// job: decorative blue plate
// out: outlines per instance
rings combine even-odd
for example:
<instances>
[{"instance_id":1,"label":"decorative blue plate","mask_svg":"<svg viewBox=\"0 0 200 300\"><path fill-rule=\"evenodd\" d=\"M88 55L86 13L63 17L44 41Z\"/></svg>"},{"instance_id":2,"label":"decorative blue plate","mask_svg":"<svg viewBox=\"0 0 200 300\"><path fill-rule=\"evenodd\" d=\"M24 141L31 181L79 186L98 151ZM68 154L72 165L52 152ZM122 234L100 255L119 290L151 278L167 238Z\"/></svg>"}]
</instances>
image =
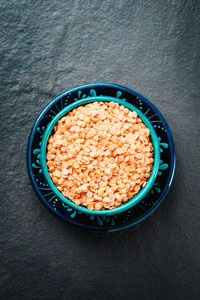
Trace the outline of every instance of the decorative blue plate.
<instances>
[{"instance_id":1,"label":"decorative blue plate","mask_svg":"<svg viewBox=\"0 0 200 300\"><path fill-rule=\"evenodd\" d=\"M119 85L106 83L94 83L77 87L63 93L54 99L41 113L34 124L29 137L27 148L27 164L29 176L33 186L37 194L44 204L56 215L68 223L87 228L102 231L115 231L130 227L142 221L154 212L166 196L170 188L174 176L176 160L175 149L171 132L167 123L162 115L156 107L148 100L141 95L134 91L125 87ZM105 216L85 215L61 202L52 191L46 182L42 173L40 161L40 147L42 138L45 130L48 124L56 114L66 106L75 101L91 96L99 96L102 95L109 96L122 99L132 104L142 111L150 121L154 128L160 141L160 145L161 159L158 174L155 183L150 191L143 200L129 210L117 215L111 216Z\"/></svg>"}]
</instances>

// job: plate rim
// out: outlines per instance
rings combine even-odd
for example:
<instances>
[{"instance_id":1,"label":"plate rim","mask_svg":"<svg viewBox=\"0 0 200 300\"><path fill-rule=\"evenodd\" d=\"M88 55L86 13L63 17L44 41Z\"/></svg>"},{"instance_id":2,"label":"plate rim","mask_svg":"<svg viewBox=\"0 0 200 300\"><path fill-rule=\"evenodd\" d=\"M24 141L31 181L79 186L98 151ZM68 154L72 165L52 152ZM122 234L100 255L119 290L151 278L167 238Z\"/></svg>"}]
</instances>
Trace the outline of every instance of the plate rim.
<instances>
[{"instance_id":1,"label":"plate rim","mask_svg":"<svg viewBox=\"0 0 200 300\"><path fill-rule=\"evenodd\" d=\"M167 122L160 111L158 109L150 100L134 90L124 86L112 83L98 82L93 83L89 83L77 86L73 88L67 90L61 93L50 101L42 110L36 119L31 129L28 140L26 148L26 166L30 180L35 192L42 202L44 206L49 208L52 213L67 223L75 225L79 227L97 231L100 232L115 232L123 229L127 229L143 221L152 214L156 211L167 195L171 187L173 180L175 172L176 166L176 153L175 146L171 130ZM166 132L169 141L169 145L171 165L168 177L165 186L162 191L159 202L157 203L144 213L144 215L135 219L135 221L129 224L123 224L119 225L115 228L107 228L98 226L88 225L76 222L70 218L66 218L59 212L54 210L51 205L40 196L38 185L34 183L34 176L31 170L31 147L36 130L43 116L54 104L56 101L70 93L75 92L82 89L90 88L94 88L96 87L107 87L112 88L119 89L140 98L142 100L149 106L154 110L164 124L167 130Z\"/></svg>"}]
</instances>

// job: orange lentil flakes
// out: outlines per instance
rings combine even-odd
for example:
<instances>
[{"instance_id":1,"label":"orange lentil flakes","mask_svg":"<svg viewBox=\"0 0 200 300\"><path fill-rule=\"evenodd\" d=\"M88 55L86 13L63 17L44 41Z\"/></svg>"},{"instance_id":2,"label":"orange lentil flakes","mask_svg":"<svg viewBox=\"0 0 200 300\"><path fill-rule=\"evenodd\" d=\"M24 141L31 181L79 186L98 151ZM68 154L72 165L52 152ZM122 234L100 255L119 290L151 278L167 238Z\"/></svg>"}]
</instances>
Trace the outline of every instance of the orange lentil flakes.
<instances>
[{"instance_id":1,"label":"orange lentil flakes","mask_svg":"<svg viewBox=\"0 0 200 300\"><path fill-rule=\"evenodd\" d=\"M152 169L153 161L153 148L150 139L150 132L138 116L136 112L130 110L114 102L94 102L86 105L77 107L59 120L54 128L54 134L48 139L47 154L46 156L49 173L54 183L64 196L68 198L77 205L84 206L91 210L95 210L112 209L126 202L136 194L144 187Z\"/></svg>"}]
</instances>

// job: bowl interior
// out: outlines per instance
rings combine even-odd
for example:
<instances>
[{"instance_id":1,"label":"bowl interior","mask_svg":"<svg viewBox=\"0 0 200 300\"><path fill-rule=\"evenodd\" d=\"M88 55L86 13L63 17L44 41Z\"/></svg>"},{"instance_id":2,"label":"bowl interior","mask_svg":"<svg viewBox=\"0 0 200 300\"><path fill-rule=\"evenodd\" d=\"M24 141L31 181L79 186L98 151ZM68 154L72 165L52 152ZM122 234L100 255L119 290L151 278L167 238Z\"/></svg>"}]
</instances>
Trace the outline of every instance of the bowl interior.
<instances>
[{"instance_id":1,"label":"bowl interior","mask_svg":"<svg viewBox=\"0 0 200 300\"><path fill-rule=\"evenodd\" d=\"M81 211L83 213L101 215L111 215L120 213L126 210L135 205L140 201L141 201L151 188L156 178L159 166L160 157L159 142L157 136L153 127L149 121L141 111L131 104L123 100L118 99L113 97L103 96L97 96L95 97L89 97L82 100L77 101L69 105L59 112L52 120L47 127L44 134L41 146L41 164L44 176L47 182L53 191L61 201L77 210ZM132 198L125 203L114 209L97 211L95 210L90 210L86 207L78 206L72 202L72 201L65 197L63 195L56 187L53 182L49 174L46 162L46 157L47 143L50 136L56 123L60 119L70 111L79 106L87 104L93 102L98 102L96 101L108 102L112 101L124 106L131 110L136 112L146 126L151 132L151 139L153 146L153 153L154 161L152 170L149 178L146 185Z\"/></svg>"}]
</instances>

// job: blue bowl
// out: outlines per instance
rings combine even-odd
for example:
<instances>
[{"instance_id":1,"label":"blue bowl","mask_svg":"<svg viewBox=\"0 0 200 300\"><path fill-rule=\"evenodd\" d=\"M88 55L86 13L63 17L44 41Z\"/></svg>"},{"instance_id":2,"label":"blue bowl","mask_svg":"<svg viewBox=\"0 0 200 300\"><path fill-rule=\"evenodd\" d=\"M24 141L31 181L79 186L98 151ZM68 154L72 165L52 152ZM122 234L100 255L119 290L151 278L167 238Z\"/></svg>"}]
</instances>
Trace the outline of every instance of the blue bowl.
<instances>
[{"instance_id":1,"label":"blue bowl","mask_svg":"<svg viewBox=\"0 0 200 300\"><path fill-rule=\"evenodd\" d=\"M145 116L141 111L134 106L127 102L121 99L107 96L96 96L92 97L88 97L82 100L79 100L74 103L68 105L57 113L47 127L44 134L41 146L41 164L43 173L46 180L52 190L62 202L68 205L84 214L102 215L113 215L121 213L129 209L135 205L143 199L149 191L153 185L155 181L158 171L160 159L160 155L159 142L155 131L149 120ZM146 185L132 198L125 203L116 208L107 210L95 211L97 210L90 210L82 206L78 206L70 200L63 195L56 187L51 178L49 174L46 162L47 143L50 136L52 132L54 127L58 121L60 119L70 111L78 106L97 101L103 101L107 102L111 101L116 102L121 105L123 105L132 111L135 111L149 130L151 134L151 139L153 146L153 150L154 160L153 167L151 173Z\"/></svg>"}]
</instances>

